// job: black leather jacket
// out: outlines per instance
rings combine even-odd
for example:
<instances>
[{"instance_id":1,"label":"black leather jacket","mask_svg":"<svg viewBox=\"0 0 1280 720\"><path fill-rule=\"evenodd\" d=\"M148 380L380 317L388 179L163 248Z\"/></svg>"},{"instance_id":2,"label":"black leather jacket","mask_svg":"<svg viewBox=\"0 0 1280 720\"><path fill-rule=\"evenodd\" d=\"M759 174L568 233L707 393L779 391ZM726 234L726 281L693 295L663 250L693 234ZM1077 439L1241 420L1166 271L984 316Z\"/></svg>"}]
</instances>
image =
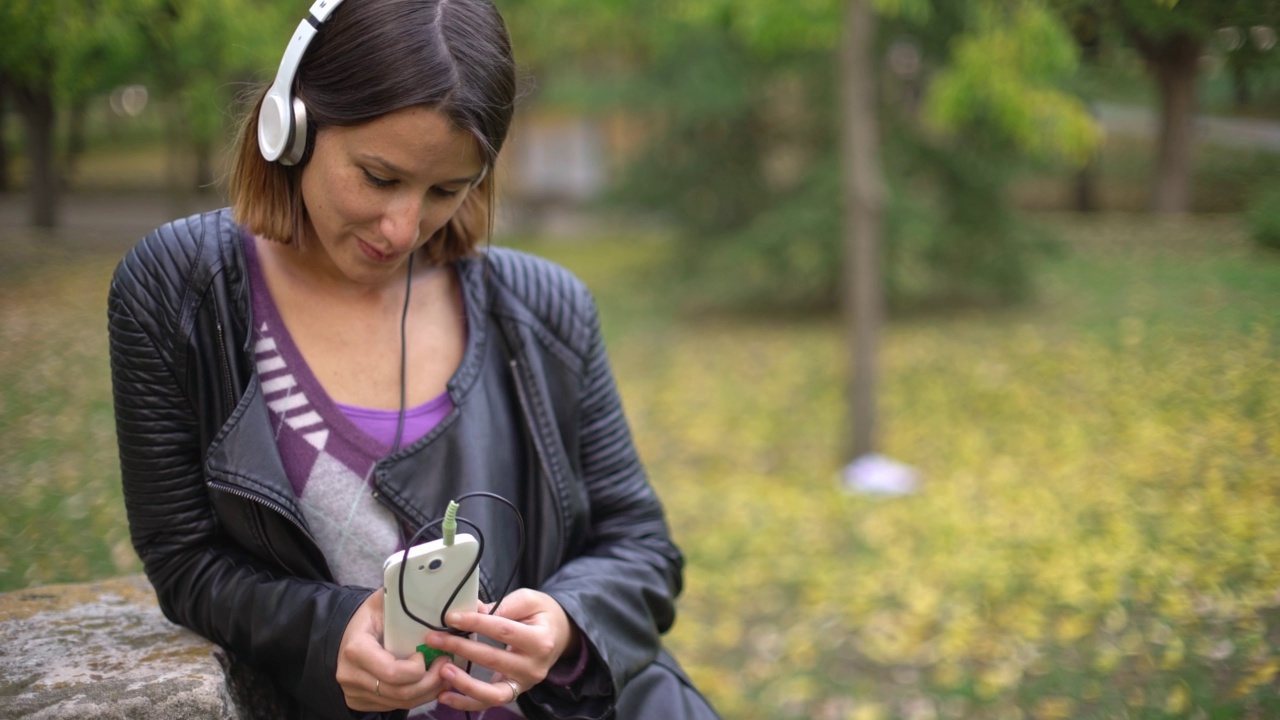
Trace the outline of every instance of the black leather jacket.
<instances>
[{"instance_id":1,"label":"black leather jacket","mask_svg":"<svg viewBox=\"0 0 1280 720\"><path fill-rule=\"evenodd\" d=\"M447 499L472 490L492 491L514 501L522 511L530 541L517 559L515 522L498 503L464 504L462 514L482 527L487 543L481 578L483 595L494 591L515 567L515 587L537 588L556 598L590 643L591 659L584 677L567 689L543 683L520 697L527 717L610 718L630 680L660 664L678 684L643 692L693 692L682 672L661 650L659 636L672 625L683 563L632 444L604 349L592 300L584 286L560 267L515 251L492 249L486 262L473 258L456 264L467 302L468 338L463 360L447 387L457 409L428 435L377 464L375 496L412 529L440 515ZM169 223L150 234L120 262L108 300L112 378L124 492L132 539L167 617L228 648L237 659L265 672L295 702L302 717L350 718L335 678L338 644L349 619L372 589L337 586L303 519L278 454L249 348L252 322L241 232L225 209ZM703 703L692 714L714 717Z\"/></svg>"}]
</instances>

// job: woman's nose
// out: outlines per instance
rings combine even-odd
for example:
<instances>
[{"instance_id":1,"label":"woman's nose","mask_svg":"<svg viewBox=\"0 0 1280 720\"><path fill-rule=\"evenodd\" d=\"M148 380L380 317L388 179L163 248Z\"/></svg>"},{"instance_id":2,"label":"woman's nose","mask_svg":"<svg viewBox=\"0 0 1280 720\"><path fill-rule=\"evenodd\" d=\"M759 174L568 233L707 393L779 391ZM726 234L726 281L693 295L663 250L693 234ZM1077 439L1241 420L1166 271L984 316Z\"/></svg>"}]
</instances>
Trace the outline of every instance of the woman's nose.
<instances>
[{"instance_id":1,"label":"woman's nose","mask_svg":"<svg viewBox=\"0 0 1280 720\"><path fill-rule=\"evenodd\" d=\"M419 199L406 199L395 202L384 212L381 222L381 230L386 240L397 249L403 251L410 249L418 240L422 220L423 202Z\"/></svg>"}]
</instances>

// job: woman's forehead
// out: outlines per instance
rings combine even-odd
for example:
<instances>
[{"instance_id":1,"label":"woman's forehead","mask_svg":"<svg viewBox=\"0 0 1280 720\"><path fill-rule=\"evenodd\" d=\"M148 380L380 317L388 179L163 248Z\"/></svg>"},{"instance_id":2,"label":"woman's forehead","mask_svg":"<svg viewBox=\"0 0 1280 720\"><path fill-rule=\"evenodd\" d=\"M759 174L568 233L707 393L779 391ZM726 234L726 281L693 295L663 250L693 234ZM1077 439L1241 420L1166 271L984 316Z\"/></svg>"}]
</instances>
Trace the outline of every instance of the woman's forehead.
<instances>
[{"instance_id":1,"label":"woman's forehead","mask_svg":"<svg viewBox=\"0 0 1280 720\"><path fill-rule=\"evenodd\" d=\"M418 174L429 170L434 174L456 172L459 178L473 178L479 174L484 164L475 137L470 133L457 128L442 112L426 107L417 106L401 109L359 125L347 127L330 127L323 131L333 131L335 137L351 154L371 156L392 169L410 174Z\"/></svg>"}]
</instances>

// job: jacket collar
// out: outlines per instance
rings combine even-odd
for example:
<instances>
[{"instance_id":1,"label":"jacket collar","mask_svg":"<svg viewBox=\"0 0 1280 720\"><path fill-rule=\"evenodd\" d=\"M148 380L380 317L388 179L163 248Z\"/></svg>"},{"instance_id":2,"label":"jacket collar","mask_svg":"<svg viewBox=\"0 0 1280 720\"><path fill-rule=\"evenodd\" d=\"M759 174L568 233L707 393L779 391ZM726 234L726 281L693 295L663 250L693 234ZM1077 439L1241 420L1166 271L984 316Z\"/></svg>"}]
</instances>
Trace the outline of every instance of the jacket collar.
<instances>
[{"instance_id":1,"label":"jacket collar","mask_svg":"<svg viewBox=\"0 0 1280 720\"><path fill-rule=\"evenodd\" d=\"M487 261L482 258L467 258L454 264L462 289L467 320L467 338L462 360L447 384L447 389L455 405L459 406L479 377L485 352L492 333L489 317L491 294L491 282L488 276L490 271Z\"/></svg>"}]
</instances>

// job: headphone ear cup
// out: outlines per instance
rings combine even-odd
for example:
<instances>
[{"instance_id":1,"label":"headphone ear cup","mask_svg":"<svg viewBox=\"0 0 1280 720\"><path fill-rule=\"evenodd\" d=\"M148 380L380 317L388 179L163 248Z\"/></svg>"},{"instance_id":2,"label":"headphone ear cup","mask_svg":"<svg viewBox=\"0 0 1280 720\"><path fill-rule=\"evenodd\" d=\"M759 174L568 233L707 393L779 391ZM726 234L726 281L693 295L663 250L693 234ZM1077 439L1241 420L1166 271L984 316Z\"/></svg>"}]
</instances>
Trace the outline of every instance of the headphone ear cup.
<instances>
[{"instance_id":1,"label":"headphone ear cup","mask_svg":"<svg viewBox=\"0 0 1280 720\"><path fill-rule=\"evenodd\" d=\"M292 109L288 145L279 161L282 165L290 166L298 164L307 154L310 139L308 128L307 110L305 104L300 98L294 97L292 101Z\"/></svg>"},{"instance_id":2,"label":"headphone ear cup","mask_svg":"<svg viewBox=\"0 0 1280 720\"><path fill-rule=\"evenodd\" d=\"M273 85L264 96L259 110L258 123L258 141L260 152L267 161L278 161L285 154L292 142L291 131L294 125L291 99L287 93L281 92L278 85Z\"/></svg>"}]
</instances>

